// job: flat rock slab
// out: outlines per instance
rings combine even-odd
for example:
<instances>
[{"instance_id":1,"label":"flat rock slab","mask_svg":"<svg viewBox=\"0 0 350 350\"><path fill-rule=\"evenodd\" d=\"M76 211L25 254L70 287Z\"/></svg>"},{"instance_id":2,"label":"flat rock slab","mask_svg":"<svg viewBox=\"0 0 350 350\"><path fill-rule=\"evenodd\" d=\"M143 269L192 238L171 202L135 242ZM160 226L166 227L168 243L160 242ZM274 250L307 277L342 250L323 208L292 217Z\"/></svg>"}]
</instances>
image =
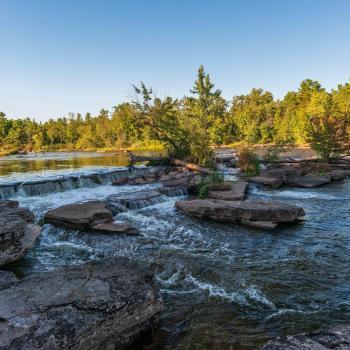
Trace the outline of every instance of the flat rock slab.
<instances>
[{"instance_id":1,"label":"flat rock slab","mask_svg":"<svg viewBox=\"0 0 350 350\"><path fill-rule=\"evenodd\" d=\"M335 169L330 172L329 175L330 176L332 181L339 181L344 179L350 176L350 170L339 170Z\"/></svg>"},{"instance_id":2,"label":"flat rock slab","mask_svg":"<svg viewBox=\"0 0 350 350\"><path fill-rule=\"evenodd\" d=\"M247 189L248 187L248 183L244 181L239 181L231 184L230 185L230 190L226 191L209 191L208 196L210 198L215 199L219 199L232 201L237 200L242 200L245 198Z\"/></svg>"},{"instance_id":3,"label":"flat rock slab","mask_svg":"<svg viewBox=\"0 0 350 350\"><path fill-rule=\"evenodd\" d=\"M248 178L246 179L250 182L256 183L259 184L273 188L277 188L281 186L283 183L283 178L281 177L275 177L264 175L266 176L256 176Z\"/></svg>"},{"instance_id":4,"label":"flat rock slab","mask_svg":"<svg viewBox=\"0 0 350 350\"><path fill-rule=\"evenodd\" d=\"M112 222L113 218L112 213L107 207L106 202L96 200L83 203L65 205L49 211L45 213L44 218L45 223L50 223L56 225L74 229L88 229L95 225L102 223Z\"/></svg>"},{"instance_id":5,"label":"flat rock slab","mask_svg":"<svg viewBox=\"0 0 350 350\"><path fill-rule=\"evenodd\" d=\"M331 179L330 177L326 176L302 176L289 180L288 184L298 187L311 188L322 186L330 183Z\"/></svg>"},{"instance_id":6,"label":"flat rock slab","mask_svg":"<svg viewBox=\"0 0 350 350\"><path fill-rule=\"evenodd\" d=\"M33 224L34 220L34 214L26 208L18 208L18 202L14 201L0 201L0 266L15 261L24 256L28 249L30 249L34 244L41 231L40 227Z\"/></svg>"},{"instance_id":7,"label":"flat rock slab","mask_svg":"<svg viewBox=\"0 0 350 350\"><path fill-rule=\"evenodd\" d=\"M163 309L163 302L151 272L141 267L127 258L117 257L73 267L69 267L53 271L33 274L17 282L10 282L0 287L0 317L1 321L0 334L0 349L9 349L44 350L51 349L63 350L68 349L81 350L104 349L126 349L137 339L140 334L151 329Z\"/></svg>"},{"instance_id":8,"label":"flat rock slab","mask_svg":"<svg viewBox=\"0 0 350 350\"><path fill-rule=\"evenodd\" d=\"M45 214L44 219L45 223L49 223L55 225L73 229L86 230L90 231L91 230L107 233L132 235L137 233L136 229L132 228L127 224L114 223L112 211L107 206L106 202L97 200L83 203L69 204L49 211Z\"/></svg>"},{"instance_id":9,"label":"flat rock slab","mask_svg":"<svg viewBox=\"0 0 350 350\"><path fill-rule=\"evenodd\" d=\"M305 214L302 208L279 202L261 201L231 201L208 199L202 200L196 199L192 200L180 201L176 202L176 208L187 214L198 218L230 223L240 222L246 224L257 222L257 225L262 222L279 223L290 222L296 221L297 219Z\"/></svg>"},{"instance_id":10,"label":"flat rock slab","mask_svg":"<svg viewBox=\"0 0 350 350\"><path fill-rule=\"evenodd\" d=\"M336 326L324 332L315 333L307 334L302 334L293 336L289 336L279 337L275 339L270 341L260 349L263 350L331 350L341 350L350 349L350 325L344 325L342 326Z\"/></svg>"}]
</instances>

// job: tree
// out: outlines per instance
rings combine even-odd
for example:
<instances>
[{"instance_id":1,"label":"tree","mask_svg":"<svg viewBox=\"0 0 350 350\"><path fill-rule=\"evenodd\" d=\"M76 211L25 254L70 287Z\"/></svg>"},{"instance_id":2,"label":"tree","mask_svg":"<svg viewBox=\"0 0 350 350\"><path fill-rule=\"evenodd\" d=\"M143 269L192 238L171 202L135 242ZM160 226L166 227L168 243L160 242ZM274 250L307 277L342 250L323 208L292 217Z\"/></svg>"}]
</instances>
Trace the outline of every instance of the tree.
<instances>
[{"instance_id":1,"label":"tree","mask_svg":"<svg viewBox=\"0 0 350 350\"><path fill-rule=\"evenodd\" d=\"M197 78L191 91L192 95L183 99L182 108L182 120L183 126L188 128L188 132L191 136L190 151L192 159L200 164L204 166L213 166L213 152L211 148L211 144L220 144L223 142L225 133L224 124L224 119L226 115L226 110L227 104L226 100L221 97L221 90L214 89L214 85L211 81L209 74L205 73L203 65L198 68Z\"/></svg>"},{"instance_id":2,"label":"tree","mask_svg":"<svg viewBox=\"0 0 350 350\"><path fill-rule=\"evenodd\" d=\"M179 103L177 99L173 100L170 96L162 99L153 96L153 93L152 89L148 89L142 81L140 87L134 86L135 96L133 101L133 105L136 111L136 120L137 126L145 128L152 139L162 142L171 154L178 157L185 157L189 155L189 148L190 136L188 128L183 125L179 117Z\"/></svg>"},{"instance_id":3,"label":"tree","mask_svg":"<svg viewBox=\"0 0 350 350\"><path fill-rule=\"evenodd\" d=\"M348 138L349 119L347 115L343 113L338 109L333 97L332 94L322 91L322 92L313 96L307 111L309 117L309 121L307 129L308 140L312 149L314 149L320 158L324 163L328 163L333 158L338 156L346 150L349 150L349 136Z\"/></svg>"},{"instance_id":4,"label":"tree","mask_svg":"<svg viewBox=\"0 0 350 350\"><path fill-rule=\"evenodd\" d=\"M249 143L265 142L272 141L274 134L274 117L276 108L276 104L273 99L273 95L269 92L258 89L252 89L248 95L242 95L234 97L232 102L231 113L234 122L238 129L239 137Z\"/></svg>"}]
</instances>

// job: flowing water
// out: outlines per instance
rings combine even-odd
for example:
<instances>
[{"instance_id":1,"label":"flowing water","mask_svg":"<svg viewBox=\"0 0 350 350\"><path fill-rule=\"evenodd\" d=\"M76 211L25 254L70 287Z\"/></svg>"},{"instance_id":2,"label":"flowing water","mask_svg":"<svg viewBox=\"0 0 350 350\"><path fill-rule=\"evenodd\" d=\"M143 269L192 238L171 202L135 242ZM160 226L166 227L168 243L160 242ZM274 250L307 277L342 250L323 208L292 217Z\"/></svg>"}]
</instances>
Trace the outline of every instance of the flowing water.
<instances>
[{"instance_id":1,"label":"flowing water","mask_svg":"<svg viewBox=\"0 0 350 350\"><path fill-rule=\"evenodd\" d=\"M350 180L317 189L284 189L265 191L252 186L249 197L253 198L277 200L302 206L306 213L304 222L279 228L274 231L256 230L234 225L225 225L188 218L175 210L173 203L183 197L184 193L174 193L174 197L163 197L157 202L143 203L143 208L125 211L118 215L117 220L128 222L139 229L141 236L129 237L76 232L45 225L41 236L32 250L22 259L8 267L22 276L34 271L50 270L65 264L78 264L87 260L119 255L127 256L154 269L165 303L166 309L161 319L160 328L155 333L155 349L257 349L270 338L280 335L317 330L333 324L350 323ZM67 165L32 170L30 166L18 165L19 173L14 172L15 160L8 171L2 160L0 166L5 176L0 177L0 183L29 182L27 191L22 191L20 185L5 196L19 200L21 205L32 208L39 221L45 211L64 204L96 198L103 199L111 194L126 193L155 188L157 184L152 185L115 187L108 185L111 178L122 175L108 175L128 171L124 168L116 168L116 159L108 156L98 164L95 155L83 164L77 159L75 169ZM45 187L45 181L34 182L35 190L30 190L34 180L40 177L67 179L80 178L92 173L93 180L69 186ZM137 171L146 171L141 167Z\"/></svg>"}]
</instances>

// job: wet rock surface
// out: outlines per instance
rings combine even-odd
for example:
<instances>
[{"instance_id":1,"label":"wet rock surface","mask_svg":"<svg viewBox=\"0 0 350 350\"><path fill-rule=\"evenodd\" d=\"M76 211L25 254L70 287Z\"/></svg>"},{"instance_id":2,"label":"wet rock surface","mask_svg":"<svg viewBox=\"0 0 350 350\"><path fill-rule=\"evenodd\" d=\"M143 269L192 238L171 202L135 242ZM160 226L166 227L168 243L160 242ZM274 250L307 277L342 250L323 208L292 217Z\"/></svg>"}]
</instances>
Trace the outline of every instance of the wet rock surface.
<instances>
[{"instance_id":1,"label":"wet rock surface","mask_svg":"<svg viewBox=\"0 0 350 350\"><path fill-rule=\"evenodd\" d=\"M345 325L343 326L337 326L332 328L327 331L317 333L303 334L292 336L279 337L275 339L270 341L260 349L263 350L327 350L331 349L336 350L341 350L350 349L350 325Z\"/></svg>"},{"instance_id":2,"label":"wet rock surface","mask_svg":"<svg viewBox=\"0 0 350 350\"><path fill-rule=\"evenodd\" d=\"M322 186L328 184L332 181L340 181L350 176L350 171L346 169L342 169L334 165L329 165L327 169L323 169L320 164L306 163L299 164L275 165L270 166L266 169L262 170L260 176L248 177L248 181L266 186L272 188L277 188L283 185L304 188L312 188Z\"/></svg>"},{"instance_id":3,"label":"wet rock surface","mask_svg":"<svg viewBox=\"0 0 350 350\"><path fill-rule=\"evenodd\" d=\"M126 209L139 209L148 206L156 204L165 200L165 195L157 190L144 190L142 191L136 191L131 193L121 194L109 196L106 200L108 207L112 210L114 214L116 214Z\"/></svg>"},{"instance_id":4,"label":"wet rock surface","mask_svg":"<svg viewBox=\"0 0 350 350\"><path fill-rule=\"evenodd\" d=\"M93 230L102 232L119 234L123 233L128 234L133 234L137 232L127 224L122 224L114 223L112 211L108 208L106 202L97 200L96 200L83 203L69 204L51 210L45 213L44 218L45 223L49 223L55 225L73 229L84 230Z\"/></svg>"},{"instance_id":5,"label":"wet rock surface","mask_svg":"<svg viewBox=\"0 0 350 350\"><path fill-rule=\"evenodd\" d=\"M257 201L231 201L208 199L203 200L196 199L194 200L176 201L176 208L189 215L202 219L208 219L220 222L233 223L239 222L248 225L252 222L252 227L256 221L255 227L262 226L265 228L272 228L277 227L273 224L296 221L297 219L305 214L302 208L279 202Z\"/></svg>"},{"instance_id":6,"label":"wet rock surface","mask_svg":"<svg viewBox=\"0 0 350 350\"><path fill-rule=\"evenodd\" d=\"M50 223L55 225L62 226L69 228L78 229L88 229L97 224L111 222L113 219L111 211L107 207L105 202L96 200L83 203L71 204L65 205L51 210L45 213L44 219L45 223Z\"/></svg>"},{"instance_id":7,"label":"wet rock surface","mask_svg":"<svg viewBox=\"0 0 350 350\"><path fill-rule=\"evenodd\" d=\"M214 199L219 199L231 201L238 200L242 200L245 198L248 187L248 183L244 181L239 181L235 182L229 183L229 186L227 190L210 190L208 194L208 197Z\"/></svg>"},{"instance_id":8,"label":"wet rock surface","mask_svg":"<svg viewBox=\"0 0 350 350\"><path fill-rule=\"evenodd\" d=\"M311 175L307 176L303 176L292 179L289 182L290 185L299 187L308 188L312 188L322 186L330 183L331 182L331 178L327 176L314 176Z\"/></svg>"},{"instance_id":9,"label":"wet rock surface","mask_svg":"<svg viewBox=\"0 0 350 350\"><path fill-rule=\"evenodd\" d=\"M4 265L17 260L23 256L33 245L36 239L40 234L41 230L40 227L33 224L34 220L34 214L29 210L25 208L18 208L19 203L15 201L0 201L0 265Z\"/></svg>"},{"instance_id":10,"label":"wet rock surface","mask_svg":"<svg viewBox=\"0 0 350 350\"><path fill-rule=\"evenodd\" d=\"M265 176L261 175L262 176L257 176L251 177L247 180L249 181L258 184L259 184L272 188L276 188L280 187L283 183L283 179L281 177L277 177L266 175Z\"/></svg>"},{"instance_id":11,"label":"wet rock surface","mask_svg":"<svg viewBox=\"0 0 350 350\"><path fill-rule=\"evenodd\" d=\"M160 314L163 309L163 301L155 284L152 273L126 258L120 257L92 262L78 266L65 268L54 271L33 274L19 281L11 280L6 283L0 284L0 298L7 301L0 304L0 316L1 320L0 335L0 349L24 349L28 350L53 349L77 349L81 350L96 349L125 349L133 343L141 334L150 330L157 321Z\"/></svg>"}]
</instances>

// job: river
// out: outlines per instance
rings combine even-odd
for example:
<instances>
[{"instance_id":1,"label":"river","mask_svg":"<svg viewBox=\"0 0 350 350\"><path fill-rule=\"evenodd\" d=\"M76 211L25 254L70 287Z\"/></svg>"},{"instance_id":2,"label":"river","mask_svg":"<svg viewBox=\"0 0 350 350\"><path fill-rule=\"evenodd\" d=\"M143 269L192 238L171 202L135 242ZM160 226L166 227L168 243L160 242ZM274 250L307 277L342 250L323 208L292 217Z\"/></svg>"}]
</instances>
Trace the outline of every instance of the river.
<instances>
[{"instance_id":1,"label":"river","mask_svg":"<svg viewBox=\"0 0 350 350\"><path fill-rule=\"evenodd\" d=\"M85 233L44 225L42 234L33 249L23 258L7 267L19 276L24 276L30 272L54 269L65 264L77 264L89 260L118 255L127 256L154 269L166 306L159 328L155 333L155 345L150 349L256 349L269 339L279 335L317 330L335 324L350 323L350 181L346 180L317 189L294 189L262 190L255 187L250 188L249 198L273 199L302 206L306 213L305 220L297 224L282 227L272 231L259 230L233 225L223 225L211 222L202 222L185 216L175 210L173 203L181 197L169 198L163 202L137 210L132 210L119 214L119 218L139 228L140 236L130 237ZM66 153L31 155L20 158L10 157L0 158L0 196L18 200L20 204L33 210L39 222L46 210L65 204L94 198L102 199L113 193L129 192L158 185L126 186L113 187L108 184L121 171L128 171L125 155L94 153ZM98 181L86 181L86 174L96 174ZM49 179L49 186L44 179Z\"/></svg>"}]
</instances>

